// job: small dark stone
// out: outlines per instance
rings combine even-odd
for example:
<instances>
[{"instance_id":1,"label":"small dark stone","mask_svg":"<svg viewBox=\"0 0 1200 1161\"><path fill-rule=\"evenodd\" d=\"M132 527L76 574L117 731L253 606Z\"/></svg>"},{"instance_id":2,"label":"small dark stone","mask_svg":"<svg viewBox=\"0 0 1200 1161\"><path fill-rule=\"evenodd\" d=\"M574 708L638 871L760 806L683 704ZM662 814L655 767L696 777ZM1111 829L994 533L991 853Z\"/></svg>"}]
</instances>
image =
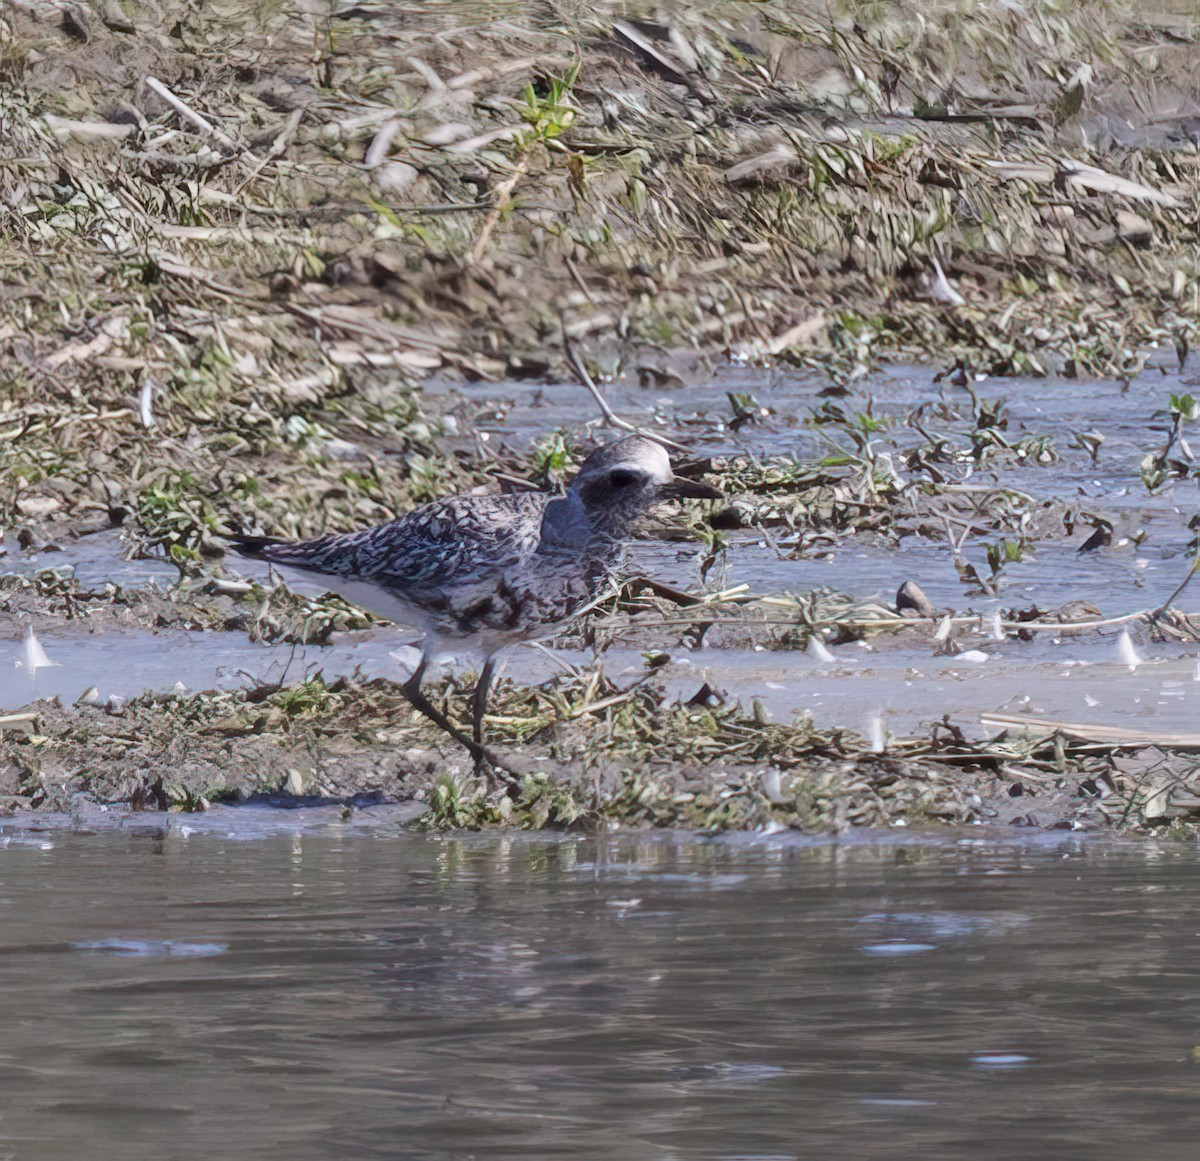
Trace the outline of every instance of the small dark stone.
<instances>
[{"instance_id":1,"label":"small dark stone","mask_svg":"<svg viewBox=\"0 0 1200 1161\"><path fill-rule=\"evenodd\" d=\"M746 527L749 521L746 513L737 507L729 506L711 515L707 521L710 527L720 531L735 530Z\"/></svg>"},{"instance_id":2,"label":"small dark stone","mask_svg":"<svg viewBox=\"0 0 1200 1161\"><path fill-rule=\"evenodd\" d=\"M725 703L725 697L721 692L713 688L709 683L705 682L696 693L686 703L687 707L715 708Z\"/></svg>"},{"instance_id":3,"label":"small dark stone","mask_svg":"<svg viewBox=\"0 0 1200 1161\"><path fill-rule=\"evenodd\" d=\"M1099 523L1084 543L1077 550L1078 554L1093 551L1098 548L1108 546L1112 540L1113 531L1112 526L1106 523Z\"/></svg>"},{"instance_id":4,"label":"small dark stone","mask_svg":"<svg viewBox=\"0 0 1200 1161\"><path fill-rule=\"evenodd\" d=\"M74 8L65 8L62 14L61 25L62 30L70 39L83 43L90 41L90 34L87 17L81 10Z\"/></svg>"},{"instance_id":5,"label":"small dark stone","mask_svg":"<svg viewBox=\"0 0 1200 1161\"><path fill-rule=\"evenodd\" d=\"M916 583L907 579L898 590L896 598L896 606L898 611L902 613L906 610L911 610L921 617L936 617L936 610L926 595Z\"/></svg>"}]
</instances>

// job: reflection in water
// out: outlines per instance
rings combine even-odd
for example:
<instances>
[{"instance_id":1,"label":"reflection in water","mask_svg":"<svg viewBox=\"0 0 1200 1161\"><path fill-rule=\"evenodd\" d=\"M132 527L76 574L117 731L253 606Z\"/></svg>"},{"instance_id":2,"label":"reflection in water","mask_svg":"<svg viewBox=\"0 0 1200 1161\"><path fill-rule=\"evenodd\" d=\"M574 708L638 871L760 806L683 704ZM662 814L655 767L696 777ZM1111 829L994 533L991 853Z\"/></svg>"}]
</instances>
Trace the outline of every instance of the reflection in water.
<instances>
[{"instance_id":1,"label":"reflection in water","mask_svg":"<svg viewBox=\"0 0 1200 1161\"><path fill-rule=\"evenodd\" d=\"M198 943L173 940L135 940L108 938L74 943L72 947L78 950L119 956L150 957L162 956L173 957L195 957L221 955L228 951L228 945L221 943Z\"/></svg>"},{"instance_id":2,"label":"reflection in water","mask_svg":"<svg viewBox=\"0 0 1200 1161\"><path fill-rule=\"evenodd\" d=\"M653 837L609 839L423 838L385 827L351 836L334 826L238 842L219 833L53 834L42 845L1 848L0 1155L74 1157L85 1140L89 1158L578 1157L582 1158L891 1157L977 1158L1039 1156L1168 1158L1191 1149L1197 1078L1188 1056L1196 1042L1197 853L1188 847L1120 846L1064 838L1025 846L1002 842L684 843Z\"/></svg>"}]
</instances>

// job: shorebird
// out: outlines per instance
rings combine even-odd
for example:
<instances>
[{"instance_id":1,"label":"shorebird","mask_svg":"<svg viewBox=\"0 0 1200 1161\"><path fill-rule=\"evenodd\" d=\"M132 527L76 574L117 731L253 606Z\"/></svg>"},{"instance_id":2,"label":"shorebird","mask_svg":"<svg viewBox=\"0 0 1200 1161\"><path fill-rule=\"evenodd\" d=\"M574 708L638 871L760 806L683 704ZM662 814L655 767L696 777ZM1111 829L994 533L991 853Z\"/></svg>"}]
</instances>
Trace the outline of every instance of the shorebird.
<instances>
[{"instance_id":1,"label":"shorebird","mask_svg":"<svg viewBox=\"0 0 1200 1161\"><path fill-rule=\"evenodd\" d=\"M480 772L487 766L513 773L485 745L484 716L499 653L511 644L547 636L601 591L638 519L659 500L675 498L719 499L722 493L707 485L675 477L665 448L648 438L633 434L590 453L562 495L541 492L452 496L428 503L387 524L355 532L290 542L260 536L240 535L229 538L243 555L307 573L334 593L376 615L423 632L421 659L401 689L409 703L470 751ZM420 687L427 668L436 656L465 649L484 657L473 699L472 734L470 738L428 700Z\"/></svg>"}]
</instances>

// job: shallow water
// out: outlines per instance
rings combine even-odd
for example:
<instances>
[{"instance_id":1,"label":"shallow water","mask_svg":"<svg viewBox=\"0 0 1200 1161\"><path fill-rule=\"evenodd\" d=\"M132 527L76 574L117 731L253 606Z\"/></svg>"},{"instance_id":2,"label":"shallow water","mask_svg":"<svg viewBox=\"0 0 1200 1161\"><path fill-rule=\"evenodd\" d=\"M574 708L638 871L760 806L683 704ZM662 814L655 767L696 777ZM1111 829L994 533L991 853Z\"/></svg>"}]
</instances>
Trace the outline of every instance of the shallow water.
<instances>
[{"instance_id":1,"label":"shallow water","mask_svg":"<svg viewBox=\"0 0 1200 1161\"><path fill-rule=\"evenodd\" d=\"M890 547L851 537L809 558L794 559L760 532L739 533L709 579L710 587L745 585L755 594L770 595L828 587L858 598L891 601L902 580L916 580L938 608L985 612L1036 605L1046 611L1083 599L1110 618L1161 605L1175 589L1191 564L1188 521L1200 496L1196 482L1178 482L1151 496L1139 478L1140 458L1164 440L1167 395L1190 385L1164 363L1130 384L1006 379L974 383L980 396L1006 400L1009 440L1028 433L1053 435L1058 461L972 474L971 482L999 482L1043 499L1065 500L1114 520L1113 544L1081 555L1077 550L1090 531L1081 523L1072 536L1038 542L1024 560L1006 566L993 599L970 594L962 586L948 545L911 536ZM1118 650L1116 632L1081 640L993 641L981 633L958 640L970 659L937 657L931 629L922 640L835 648L833 663L819 664L800 652L675 651L669 690L690 697L706 679L743 703L757 697L778 718L810 711L818 725L867 730L880 716L894 733L918 731L945 714L976 735L980 713L1024 711L1076 721L1190 732L1200 712L1200 647L1134 642L1148 663L1131 670ZM265 647L238 633L91 634L82 627L43 641L55 668L27 672L20 641L0 642L0 705L12 708L49 693L72 700L90 685L123 697L180 683L192 689L222 688L313 673L397 677L408 671L393 655L413 634L399 629L340 635L329 647ZM688 388L639 387L627 379L605 388L618 410L648 424L659 418L695 438L695 454L817 457L830 449L826 431L805 423L828 383L812 375L736 367ZM877 453L896 453L919 438L903 417L925 405L925 428L962 438L972 420L967 391L935 380L929 368L892 368L856 386L856 395L835 400L849 415L871 404L875 416L893 423L876 437ZM488 383L453 387L483 409L479 429L518 448L559 427L577 430L587 394L577 386ZM88 584L169 585L177 572L164 562L126 561L116 535L95 535L62 546L64 551L9 555L8 568L70 567ZM699 545L657 541L634 545L628 569L686 589L699 586ZM734 432L714 420L730 412L725 396L732 391L752 394L770 413ZM520 649L508 664L510 677L527 682L545 680L557 667L543 655ZM618 643L604 659L610 674L628 682L641 674L641 654ZM1106 436L1097 463L1072 443L1072 433L1091 429ZM1183 611L1200 612L1200 580L1175 602ZM970 541L965 554L985 576L983 541ZM244 562L246 575L266 579L265 566ZM589 664L591 656L565 653L564 662ZM299 591L320 592L310 580Z\"/></svg>"},{"instance_id":2,"label":"shallow water","mask_svg":"<svg viewBox=\"0 0 1200 1161\"><path fill-rule=\"evenodd\" d=\"M999 579L997 601L966 594L947 545L908 537L895 547L860 546L853 538L808 559L784 559L759 536L739 535L728 557L726 579L765 593L830 585L857 597L892 596L903 579L915 579L936 603L962 608L1034 603L1051 608L1079 598L1101 604L1108 613L1127 612L1165 600L1187 571L1191 536L1187 524L1200 502L1197 481L1178 481L1150 494L1140 479L1141 459L1165 443L1169 394L1196 392L1194 378L1178 372L1173 354L1158 353L1150 370L1129 384L1058 379L980 379L971 385L981 399L1005 401L1004 438L1014 443L1026 436L1051 436L1057 458L1046 465L1005 463L979 471L964 464L948 470L951 481L1008 486L1039 498L1062 501L1115 522L1113 545L1081 555L1076 551L1092 530L1081 522L1072 536L1037 543L1023 561L1008 565ZM828 380L816 375L755 368L724 368L713 378L683 387L639 387L631 376L604 387L613 408L639 423L689 437L694 456L791 456L812 461L849 444L837 427L810 425L811 414L830 402L850 416L867 409L888 426L872 438L875 454L893 457L923 441L905 418L923 406L922 427L966 447L973 422L970 397L966 389L935 381L935 368L886 367L854 385L853 394L827 399ZM493 439L523 450L550 430L576 430L580 415L595 410L585 390L578 386L504 383L454 386L475 403L492 402L492 419L480 423ZM680 584L695 584L695 554L671 546L652 550L656 576ZM757 422L730 430L729 392L752 395L768 413ZM965 557L986 577L986 538L973 538L964 545ZM1075 442L1076 433L1093 431L1105 436L1096 461ZM1179 607L1200 612L1200 596L1188 593ZM1139 531L1147 534L1140 545L1132 539Z\"/></svg>"},{"instance_id":3,"label":"shallow water","mask_svg":"<svg viewBox=\"0 0 1200 1161\"><path fill-rule=\"evenodd\" d=\"M1090 553L1077 552L1089 530L1081 524L1072 537L1045 541L1002 572L996 598L967 594L947 545L910 536L891 548L851 538L806 559L788 559L787 547L753 532L738 535L708 580L714 586L745 585L762 596L829 586L854 597L891 602L902 579L915 579L938 608L987 612L1016 607L1056 608L1069 601L1089 601L1110 617L1160 606L1186 574L1190 560L1188 520L1199 496L1194 482L1181 482L1149 495L1139 477L1140 458L1164 440L1166 398L1189 387L1177 373L1153 370L1127 386L1063 380L990 380L973 384L979 395L1006 400L1009 440L1031 433L1054 436L1057 462L972 474L972 482L1000 482L1044 499L1066 500L1115 521L1114 544ZM669 688L689 698L705 680L744 702L757 697L779 718L810 711L817 724L864 730L880 717L894 733L911 733L947 713L969 733L978 733L978 715L993 711L1018 711L1143 728L1152 720L1166 732L1191 729L1200 711L1200 651L1193 645L1135 644L1148 663L1130 670L1117 649L1116 635L995 642L981 633L959 638L972 660L936 656L931 632L905 645L840 646L826 665L797 652L675 650ZM120 698L181 682L189 688L225 688L317 672L397 677L408 670L391 655L413 636L403 630L343 634L328 646L263 646L238 633L88 633L84 627L43 640L55 668L27 672L20 642L0 643L0 703L11 708L52 693L73 700L91 684ZM828 383L811 375L728 367L713 380L687 387L640 387L628 380L606 387L616 408L647 423L660 419L695 437L696 455L819 456L829 450L828 430L805 423ZM967 391L935 380L930 368L892 368L857 386L854 395L834 400L848 415L866 408L893 425L876 436L877 453L895 453L919 438L903 418L924 403L926 429L962 437L972 421ZM455 388L478 404L492 401L479 423L482 430L519 448L557 427L575 428L591 407L581 387L480 383ZM64 545L64 551L8 557L10 568L69 567L87 584L169 585L176 571L160 561L125 561L118 536L97 535ZM632 547L629 570L690 589L697 585L700 547L656 540ZM736 432L713 421L727 412L729 391L752 393L770 414ZM512 679L539 682L554 673L557 665L533 651L519 650L508 664ZM618 642L604 659L609 672L623 682L641 676L641 654ZM1106 435L1097 463L1072 443L1072 433L1092 429ZM1200 613L1200 582L1176 601L1182 610ZM983 542L967 542L966 556L985 574ZM263 566L246 562L246 576L265 578ZM591 662L590 656L563 654L565 663ZM299 591L320 591L308 581Z\"/></svg>"},{"instance_id":4,"label":"shallow water","mask_svg":"<svg viewBox=\"0 0 1200 1161\"><path fill-rule=\"evenodd\" d=\"M1200 652L1195 645L1136 643L1137 666L1124 662L1117 634L1083 638L1043 636L1032 642L990 640L985 633L965 636L961 656L937 656L930 626L926 645L898 647L886 640L832 647L832 660L820 661L805 652L734 649L677 650L659 674L669 697L691 698L705 684L746 705L756 698L780 721L808 713L820 728L845 727L869 736L880 721L893 735L923 733L946 713L972 737L984 735L979 716L994 712L1025 713L1068 721L1160 730L1164 734L1193 733L1200 714ZM409 673L418 653L405 643L412 635L382 628L341 635L329 646L271 646L251 642L242 633L165 631L159 633L49 637L41 641L53 666L30 673L23 667L23 642L0 642L0 704L13 708L55 694L69 703L94 685L101 700L132 697L148 689L165 691L180 683L190 690L233 689L321 673L328 680L355 674L399 680ZM593 653L556 649L554 659L530 649L518 649L508 660L503 674L517 682L536 684L550 679L566 665L590 666L598 659ZM607 674L621 689L646 677L643 652L616 646L599 656Z\"/></svg>"},{"instance_id":5,"label":"shallow water","mask_svg":"<svg viewBox=\"0 0 1200 1161\"><path fill-rule=\"evenodd\" d=\"M15 1158L465 1158L709 1159L919 1156L945 1160L1038 1157L1170 1161L1194 1156L1199 926L1196 849L1057 838L1022 844L990 839L683 843L659 837L611 839L436 839L360 823L371 811L314 828L289 811L265 831L255 811L227 808L206 815L202 833L177 816L165 833L146 815L141 833L5 832L0 850L0 1156Z\"/></svg>"}]
</instances>

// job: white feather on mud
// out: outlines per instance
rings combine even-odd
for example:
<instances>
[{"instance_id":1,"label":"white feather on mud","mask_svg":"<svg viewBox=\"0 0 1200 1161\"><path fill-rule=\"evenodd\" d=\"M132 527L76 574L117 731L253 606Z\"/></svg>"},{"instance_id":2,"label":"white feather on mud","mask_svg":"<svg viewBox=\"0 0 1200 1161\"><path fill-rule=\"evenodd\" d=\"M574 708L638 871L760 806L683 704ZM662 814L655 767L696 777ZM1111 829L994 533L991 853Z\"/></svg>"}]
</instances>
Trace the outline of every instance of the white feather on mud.
<instances>
[{"instance_id":1,"label":"white feather on mud","mask_svg":"<svg viewBox=\"0 0 1200 1161\"><path fill-rule=\"evenodd\" d=\"M36 674L37 670L43 668L60 667L61 663L50 660L43 647L34 632L32 626L27 629L23 642L23 658L16 661L16 667L25 669L32 674Z\"/></svg>"},{"instance_id":2,"label":"white feather on mud","mask_svg":"<svg viewBox=\"0 0 1200 1161\"><path fill-rule=\"evenodd\" d=\"M1117 663L1128 666L1131 672L1144 662L1144 658L1137 652L1127 629L1122 629L1118 637L1115 650Z\"/></svg>"},{"instance_id":3,"label":"white feather on mud","mask_svg":"<svg viewBox=\"0 0 1200 1161\"><path fill-rule=\"evenodd\" d=\"M819 664L825 664L832 663L835 659L834 654L818 637L814 636L809 639L807 650L810 659Z\"/></svg>"},{"instance_id":4,"label":"white feather on mud","mask_svg":"<svg viewBox=\"0 0 1200 1161\"><path fill-rule=\"evenodd\" d=\"M875 753L884 753L887 748L887 729L882 712L876 711L870 715L866 723L865 736L869 749Z\"/></svg>"},{"instance_id":5,"label":"white feather on mud","mask_svg":"<svg viewBox=\"0 0 1200 1161\"><path fill-rule=\"evenodd\" d=\"M155 386L151 379L147 378L143 382L139 397L139 408L141 423L147 429L153 427L156 422L153 412L153 397Z\"/></svg>"},{"instance_id":6,"label":"white feather on mud","mask_svg":"<svg viewBox=\"0 0 1200 1161\"><path fill-rule=\"evenodd\" d=\"M966 300L950 283L939 261L935 257L932 261L934 269L932 274L926 276L926 293L928 297L937 302L956 307L966 305Z\"/></svg>"}]
</instances>

